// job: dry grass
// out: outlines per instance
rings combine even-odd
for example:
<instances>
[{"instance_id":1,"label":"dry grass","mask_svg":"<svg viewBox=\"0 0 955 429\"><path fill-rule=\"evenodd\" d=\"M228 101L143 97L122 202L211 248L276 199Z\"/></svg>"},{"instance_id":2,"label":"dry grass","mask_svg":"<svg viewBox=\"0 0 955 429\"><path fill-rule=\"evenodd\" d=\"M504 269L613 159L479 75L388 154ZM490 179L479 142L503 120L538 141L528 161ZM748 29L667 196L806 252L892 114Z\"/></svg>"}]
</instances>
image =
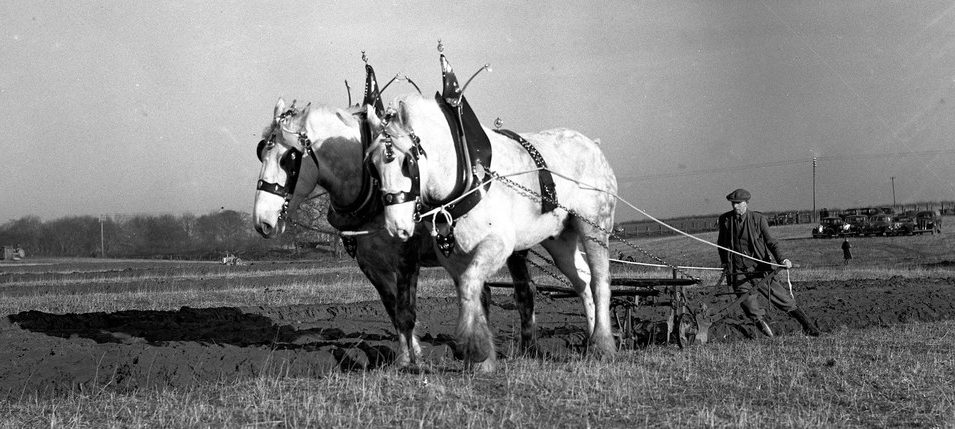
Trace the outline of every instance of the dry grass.
<instances>
[{"instance_id":1,"label":"dry grass","mask_svg":"<svg viewBox=\"0 0 955 429\"><path fill-rule=\"evenodd\" d=\"M687 350L661 348L624 352L612 363L575 359L562 362L519 358L504 359L499 372L485 377L457 371L457 363L436 364L429 371L411 373L388 369L369 372L341 373L320 379L268 377L202 386L195 389L75 392L62 398L0 403L1 427L412 427L700 427L884 427L889 426L952 427L955 418L955 321L833 333L820 339L792 337L698 347Z\"/></svg>"}]
</instances>

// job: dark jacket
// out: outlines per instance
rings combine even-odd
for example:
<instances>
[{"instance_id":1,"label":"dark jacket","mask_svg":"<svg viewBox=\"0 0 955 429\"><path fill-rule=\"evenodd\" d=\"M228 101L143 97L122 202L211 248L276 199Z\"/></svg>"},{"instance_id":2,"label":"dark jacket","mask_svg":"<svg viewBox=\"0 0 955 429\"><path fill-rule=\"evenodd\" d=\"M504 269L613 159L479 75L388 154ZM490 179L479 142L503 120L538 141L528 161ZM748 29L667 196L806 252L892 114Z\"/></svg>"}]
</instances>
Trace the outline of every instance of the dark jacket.
<instances>
[{"instance_id":1,"label":"dark jacket","mask_svg":"<svg viewBox=\"0 0 955 429\"><path fill-rule=\"evenodd\" d=\"M750 244L748 249L737 249L733 248L732 230L736 213L732 210L721 215L718 220L719 232L717 244L723 247L732 249L765 262L772 262L770 255L779 263L786 258L782 256L777 242L770 232L768 222L762 213L748 210L743 219L749 232L748 240ZM719 249L720 262L725 265L729 264L729 260L732 255L723 249ZM760 263L757 269L762 270L770 268Z\"/></svg>"}]
</instances>

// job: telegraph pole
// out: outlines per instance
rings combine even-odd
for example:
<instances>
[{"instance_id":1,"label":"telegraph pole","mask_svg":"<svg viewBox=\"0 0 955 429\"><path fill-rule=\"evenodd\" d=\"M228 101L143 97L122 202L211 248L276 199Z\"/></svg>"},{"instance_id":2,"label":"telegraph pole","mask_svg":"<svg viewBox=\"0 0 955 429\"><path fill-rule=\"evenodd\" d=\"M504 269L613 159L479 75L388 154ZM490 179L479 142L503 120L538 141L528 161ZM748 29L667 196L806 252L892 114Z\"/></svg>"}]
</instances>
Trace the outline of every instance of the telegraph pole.
<instances>
[{"instance_id":1,"label":"telegraph pole","mask_svg":"<svg viewBox=\"0 0 955 429\"><path fill-rule=\"evenodd\" d=\"M105 250L105 243L104 224L103 215L101 215L99 221L100 219L101 235L101 258L105 258L106 257Z\"/></svg>"},{"instance_id":2,"label":"telegraph pole","mask_svg":"<svg viewBox=\"0 0 955 429\"><path fill-rule=\"evenodd\" d=\"M813 154L812 165L812 196L813 202L811 219L814 223L816 220L816 173L817 159L815 154Z\"/></svg>"},{"instance_id":3,"label":"telegraph pole","mask_svg":"<svg viewBox=\"0 0 955 429\"><path fill-rule=\"evenodd\" d=\"M895 177L893 175L891 178L892 193L893 199L893 208L896 208L896 203L895 186L894 181Z\"/></svg>"}]
</instances>

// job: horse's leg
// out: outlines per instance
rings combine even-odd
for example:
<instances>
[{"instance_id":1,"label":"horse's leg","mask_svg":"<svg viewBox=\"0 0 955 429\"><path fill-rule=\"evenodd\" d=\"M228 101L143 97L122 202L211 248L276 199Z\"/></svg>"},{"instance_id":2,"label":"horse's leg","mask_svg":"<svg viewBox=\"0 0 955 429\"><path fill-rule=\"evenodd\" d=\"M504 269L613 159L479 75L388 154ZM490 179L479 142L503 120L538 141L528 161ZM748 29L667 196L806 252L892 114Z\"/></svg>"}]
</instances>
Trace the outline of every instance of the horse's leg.
<instances>
[{"instance_id":1,"label":"horse's leg","mask_svg":"<svg viewBox=\"0 0 955 429\"><path fill-rule=\"evenodd\" d=\"M510 254L510 249L506 249L500 239L489 237L477 246L470 255L460 256L469 260L466 267L457 278L460 312L456 332L456 354L462 357L468 366L480 372L492 372L495 368L496 355L492 336L482 301L482 296L486 279L504 265L506 256Z\"/></svg>"},{"instance_id":2,"label":"horse's leg","mask_svg":"<svg viewBox=\"0 0 955 429\"><path fill-rule=\"evenodd\" d=\"M420 268L418 247L422 243L417 239L413 239L401 246L402 250L397 256L399 262L396 266L397 286L397 303L395 325L399 335L399 339L402 343L401 348L402 354L398 364L404 365L418 366L421 355L421 349L414 331L416 323L416 289Z\"/></svg>"},{"instance_id":3,"label":"horse's leg","mask_svg":"<svg viewBox=\"0 0 955 429\"><path fill-rule=\"evenodd\" d=\"M609 246L607 233L585 222L575 218L574 222L576 227L581 233L580 242L585 252L585 257L590 273L590 284L596 309L596 317L594 329L589 341L588 351L595 353L598 357L609 357L615 355L616 347L611 331L610 306L611 293L610 289ZM609 221L612 225L612 215Z\"/></svg>"},{"instance_id":4,"label":"horse's leg","mask_svg":"<svg viewBox=\"0 0 955 429\"><path fill-rule=\"evenodd\" d=\"M588 335L593 335L596 319L595 307L591 289L589 288L590 274L586 262L577 250L578 235L574 230L566 229L558 236L544 241L540 244L548 251L557 267L568 279L581 300L587 320Z\"/></svg>"},{"instance_id":5,"label":"horse's leg","mask_svg":"<svg viewBox=\"0 0 955 429\"><path fill-rule=\"evenodd\" d=\"M384 308L390 319L397 333L398 337L399 352L395 363L401 366L407 366L409 362L406 348L407 346L402 331L399 326L396 313L398 305L398 283L397 274L393 269L381 267L382 266L363 260L360 256L356 258L361 270L373 285L378 293Z\"/></svg>"},{"instance_id":6,"label":"horse's leg","mask_svg":"<svg viewBox=\"0 0 955 429\"><path fill-rule=\"evenodd\" d=\"M517 305L521 320L521 338L520 349L522 353L537 353L537 338L534 300L536 291L534 286L530 281L530 276L527 265L527 258L528 250L514 252L507 260L507 266L513 280L515 301Z\"/></svg>"},{"instance_id":7,"label":"horse's leg","mask_svg":"<svg viewBox=\"0 0 955 429\"><path fill-rule=\"evenodd\" d=\"M489 320L490 317L489 314L492 297L491 299L491 290L485 281L483 285L481 293L481 305L484 315L485 319Z\"/></svg>"},{"instance_id":8,"label":"horse's leg","mask_svg":"<svg viewBox=\"0 0 955 429\"><path fill-rule=\"evenodd\" d=\"M403 268L398 265L403 248L388 238L371 236L359 238L356 259L361 270L377 290L383 305L397 333L399 350L395 363L400 366L407 366L412 362L414 353L421 354L414 332L415 318L414 297L418 268L416 263L411 267ZM406 292L411 294L403 297L399 295ZM405 280L401 279L404 274Z\"/></svg>"}]
</instances>

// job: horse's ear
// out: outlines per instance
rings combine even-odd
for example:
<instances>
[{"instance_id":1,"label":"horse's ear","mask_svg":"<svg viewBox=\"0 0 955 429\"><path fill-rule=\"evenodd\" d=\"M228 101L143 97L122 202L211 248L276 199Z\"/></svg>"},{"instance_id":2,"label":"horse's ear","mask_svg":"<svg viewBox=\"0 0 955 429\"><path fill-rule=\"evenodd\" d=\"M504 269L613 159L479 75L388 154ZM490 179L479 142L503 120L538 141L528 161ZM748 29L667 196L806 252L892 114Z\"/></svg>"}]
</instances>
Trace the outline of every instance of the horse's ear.
<instances>
[{"instance_id":1,"label":"horse's ear","mask_svg":"<svg viewBox=\"0 0 955 429\"><path fill-rule=\"evenodd\" d=\"M409 115L407 102L406 104L404 100L398 100L398 108L397 110L399 123L403 126L408 126L408 121Z\"/></svg>"},{"instance_id":2,"label":"horse's ear","mask_svg":"<svg viewBox=\"0 0 955 429\"><path fill-rule=\"evenodd\" d=\"M345 111L341 109L336 109L336 115L345 125L349 127L353 127L357 126L357 121L354 116Z\"/></svg>"},{"instance_id":3,"label":"horse's ear","mask_svg":"<svg viewBox=\"0 0 955 429\"><path fill-rule=\"evenodd\" d=\"M285 100L281 97L279 97L276 104L273 115L274 115L274 119L277 119L286 109L286 104Z\"/></svg>"}]
</instances>

